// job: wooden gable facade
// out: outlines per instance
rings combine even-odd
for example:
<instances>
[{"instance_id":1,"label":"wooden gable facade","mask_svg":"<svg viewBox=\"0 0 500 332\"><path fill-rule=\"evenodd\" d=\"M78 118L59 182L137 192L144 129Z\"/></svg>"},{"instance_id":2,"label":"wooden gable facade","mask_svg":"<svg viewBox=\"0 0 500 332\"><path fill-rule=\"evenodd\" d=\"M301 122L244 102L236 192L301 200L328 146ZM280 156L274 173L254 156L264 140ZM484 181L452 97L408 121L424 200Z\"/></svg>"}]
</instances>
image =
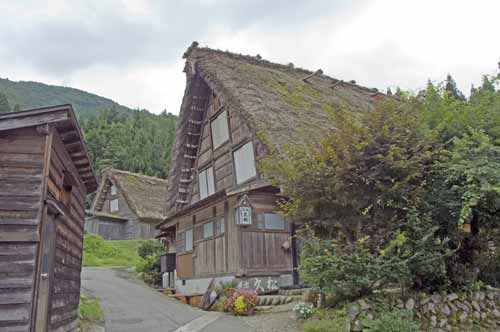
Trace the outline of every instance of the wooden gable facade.
<instances>
[{"instance_id":1,"label":"wooden gable facade","mask_svg":"<svg viewBox=\"0 0 500 332\"><path fill-rule=\"evenodd\" d=\"M56 107L9 113L0 115L0 331L76 331L77 325L83 240L85 195L96 190L97 184L76 118L70 104Z\"/></svg>"},{"instance_id":2,"label":"wooden gable facade","mask_svg":"<svg viewBox=\"0 0 500 332\"><path fill-rule=\"evenodd\" d=\"M113 169L106 169L103 174L102 180L87 217L85 229L91 233L98 234L108 240L147 239L155 238L157 231L155 226L165 218L163 211L167 185L167 181L162 179L125 171Z\"/></svg>"},{"instance_id":3,"label":"wooden gable facade","mask_svg":"<svg viewBox=\"0 0 500 332\"><path fill-rule=\"evenodd\" d=\"M294 225L280 216L278 203L280 189L270 185L259 171L258 162L268 154L269 143L278 149L285 144L299 144L316 139L322 130L332 130L334 126L328 112L337 107L350 108L363 112L371 110L378 92L325 76L319 71L313 72L268 62L257 57L246 56L199 47L194 43L185 54L187 83L173 150L166 201L167 219L158 227L170 253L175 252L177 279L184 285L192 279L205 279L228 276L240 279L248 287L261 291L262 277L273 287L297 282L297 262L294 232Z\"/></svg>"}]
</instances>

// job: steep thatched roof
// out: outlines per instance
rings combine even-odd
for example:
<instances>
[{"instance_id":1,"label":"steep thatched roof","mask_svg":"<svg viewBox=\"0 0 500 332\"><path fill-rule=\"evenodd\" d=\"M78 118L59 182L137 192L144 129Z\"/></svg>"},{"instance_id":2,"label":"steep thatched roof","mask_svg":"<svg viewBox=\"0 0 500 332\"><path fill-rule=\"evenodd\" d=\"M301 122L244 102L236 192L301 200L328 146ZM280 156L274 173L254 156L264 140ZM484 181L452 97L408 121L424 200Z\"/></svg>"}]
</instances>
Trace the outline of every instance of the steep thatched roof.
<instances>
[{"instance_id":1,"label":"steep thatched roof","mask_svg":"<svg viewBox=\"0 0 500 332\"><path fill-rule=\"evenodd\" d=\"M167 180L115 169L107 169L103 175L102 180L92 206L92 211L97 212L101 210L111 184L115 184L126 200L130 208L142 222L158 222L164 219L164 208L167 185Z\"/></svg>"},{"instance_id":2,"label":"steep thatched roof","mask_svg":"<svg viewBox=\"0 0 500 332\"><path fill-rule=\"evenodd\" d=\"M218 95L221 105L231 110L264 146L272 144L278 149L285 144L297 144L317 141L323 131L335 129L335 125L332 120L332 113L341 109L356 112L366 112L374 109L376 100L383 95L374 90L327 76L320 69L314 72L294 67L293 65L281 65L264 60L259 56L254 57L200 47L195 41L184 54L187 83L179 117L175 143L173 147L169 177L169 187L166 200L166 210L169 216L174 215L185 208L188 201L184 198L179 198L187 192L181 185L181 169L191 168L184 159L184 148L189 144L190 120L199 120L199 110L205 107L211 91Z\"/></svg>"},{"instance_id":3,"label":"steep thatched roof","mask_svg":"<svg viewBox=\"0 0 500 332\"><path fill-rule=\"evenodd\" d=\"M261 59L260 56L252 57L206 48L198 48L195 43L185 54L187 65L196 70L213 89L222 94L226 105L239 111L241 117L245 119L254 133L262 134L272 142L278 145L294 142L300 143L318 135L318 129L330 129L334 127L329 113L342 109L361 112L373 109L376 98L382 95L376 91L324 75L320 69L314 72L287 65L277 64Z\"/></svg>"}]
</instances>

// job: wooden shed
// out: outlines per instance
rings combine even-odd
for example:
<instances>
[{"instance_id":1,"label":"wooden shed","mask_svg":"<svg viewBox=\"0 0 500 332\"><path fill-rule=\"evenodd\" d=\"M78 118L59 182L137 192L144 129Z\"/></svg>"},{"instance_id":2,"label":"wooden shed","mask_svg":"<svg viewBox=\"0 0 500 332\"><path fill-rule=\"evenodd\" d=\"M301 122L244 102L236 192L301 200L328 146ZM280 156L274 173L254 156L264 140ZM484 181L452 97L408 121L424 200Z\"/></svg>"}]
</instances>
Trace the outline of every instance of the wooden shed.
<instances>
[{"instance_id":1,"label":"wooden shed","mask_svg":"<svg viewBox=\"0 0 500 332\"><path fill-rule=\"evenodd\" d=\"M98 234L105 239L112 240L139 239L153 239L157 233L155 226L165 218L164 205L167 187L167 181L163 179L115 169L108 169L103 172L102 179L87 218L85 228L87 232Z\"/></svg>"},{"instance_id":2,"label":"wooden shed","mask_svg":"<svg viewBox=\"0 0 500 332\"><path fill-rule=\"evenodd\" d=\"M0 330L9 332L76 331L79 301L84 221L84 207L85 195L96 190L97 184L79 127L71 104L4 114L0 114Z\"/></svg>"},{"instance_id":3,"label":"wooden shed","mask_svg":"<svg viewBox=\"0 0 500 332\"><path fill-rule=\"evenodd\" d=\"M167 244L168 254L176 254L175 267L169 265L165 255L164 270L176 272L175 288L188 292L204 291L212 277L220 280L237 279L240 287L266 292L297 282L298 265L294 224L279 214L280 188L270 184L258 168L258 162L267 155L270 148L279 150L288 144L317 143L321 131L335 129L330 112L340 108L360 112L372 111L380 94L373 90L324 75L321 70L311 71L270 62L261 58L199 47L194 43L184 54L187 82L172 154L166 202L167 219L159 226L163 240Z\"/></svg>"}]
</instances>

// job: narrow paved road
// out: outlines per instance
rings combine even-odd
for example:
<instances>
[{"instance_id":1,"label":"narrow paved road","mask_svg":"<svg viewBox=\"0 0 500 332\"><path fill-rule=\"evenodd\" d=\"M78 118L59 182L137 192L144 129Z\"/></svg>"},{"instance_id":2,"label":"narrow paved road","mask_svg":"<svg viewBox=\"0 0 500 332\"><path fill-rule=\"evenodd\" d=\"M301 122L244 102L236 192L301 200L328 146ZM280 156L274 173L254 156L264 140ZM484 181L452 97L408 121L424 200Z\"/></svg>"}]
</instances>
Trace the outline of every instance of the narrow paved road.
<instances>
[{"instance_id":1,"label":"narrow paved road","mask_svg":"<svg viewBox=\"0 0 500 332\"><path fill-rule=\"evenodd\" d=\"M105 315L105 326L107 332L167 332L172 331L181 332L210 332L214 331L225 332L239 331L244 332L251 332L250 328L240 319L216 313L208 313L182 304L175 300L162 295L136 280L124 277L123 273L108 267L85 267L82 272L82 287L88 291L94 296L100 298Z\"/></svg>"}]
</instances>

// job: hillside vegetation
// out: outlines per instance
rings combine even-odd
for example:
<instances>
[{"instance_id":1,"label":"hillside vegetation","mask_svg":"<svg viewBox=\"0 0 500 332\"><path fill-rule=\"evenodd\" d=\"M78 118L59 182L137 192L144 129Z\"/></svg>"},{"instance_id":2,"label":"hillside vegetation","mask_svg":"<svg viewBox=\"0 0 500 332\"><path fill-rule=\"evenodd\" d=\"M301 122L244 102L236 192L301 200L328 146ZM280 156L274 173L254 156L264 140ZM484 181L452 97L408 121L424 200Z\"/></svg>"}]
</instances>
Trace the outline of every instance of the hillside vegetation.
<instances>
[{"instance_id":1,"label":"hillside vegetation","mask_svg":"<svg viewBox=\"0 0 500 332\"><path fill-rule=\"evenodd\" d=\"M27 109L51 106L65 104L71 104L80 118L85 118L93 115L97 115L100 111L114 107L118 111L124 113L131 113L132 110L113 101L113 100L80 90L68 87L49 85L43 83L27 81L21 81L17 82L6 79L0 78L0 91L6 96L12 110L19 104L19 109Z\"/></svg>"},{"instance_id":2,"label":"hillside vegetation","mask_svg":"<svg viewBox=\"0 0 500 332\"><path fill-rule=\"evenodd\" d=\"M55 86L34 82L14 82L7 79L0 79L0 113L26 109L64 104L71 104L79 119L89 151L94 162L94 167L98 174L106 167L110 167L163 178L167 177L170 160L170 152L174 139L177 116L165 111L159 115L151 113L146 110L133 110L118 104L111 100L87 92L72 88Z\"/></svg>"}]
</instances>

